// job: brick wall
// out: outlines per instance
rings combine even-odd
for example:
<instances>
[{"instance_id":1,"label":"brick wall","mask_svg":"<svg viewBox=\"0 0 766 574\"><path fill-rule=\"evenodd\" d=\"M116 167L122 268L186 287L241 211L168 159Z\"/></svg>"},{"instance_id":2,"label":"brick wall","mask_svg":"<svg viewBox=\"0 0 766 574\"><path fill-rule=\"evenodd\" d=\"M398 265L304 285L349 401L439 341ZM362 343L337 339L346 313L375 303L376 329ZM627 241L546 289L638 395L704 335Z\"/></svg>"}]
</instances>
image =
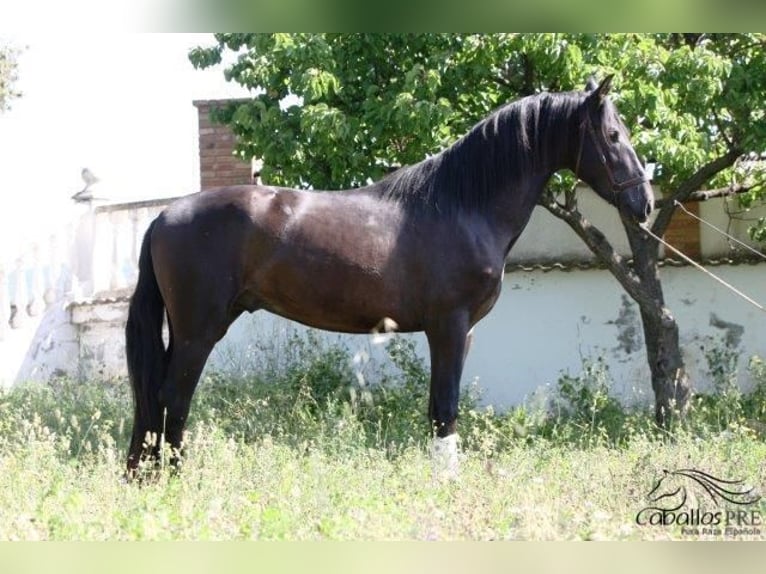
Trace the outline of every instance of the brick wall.
<instances>
[{"instance_id":1,"label":"brick wall","mask_svg":"<svg viewBox=\"0 0 766 574\"><path fill-rule=\"evenodd\" d=\"M664 239L690 257L696 260L701 259L701 252L700 231L699 222L679 209L676 209L669 225L664 235ZM686 209L697 216L699 215L699 202L689 202L683 204ZM672 258L677 256L667 250L665 255Z\"/></svg>"},{"instance_id":2,"label":"brick wall","mask_svg":"<svg viewBox=\"0 0 766 574\"><path fill-rule=\"evenodd\" d=\"M199 100L192 102L198 112L199 153L200 165L200 189L204 190L217 187L242 184L249 184L253 182L252 166L250 161L243 161L232 154L236 141L236 137L227 126L212 123L209 116L211 107L218 103L223 104L229 100Z\"/></svg>"}]
</instances>

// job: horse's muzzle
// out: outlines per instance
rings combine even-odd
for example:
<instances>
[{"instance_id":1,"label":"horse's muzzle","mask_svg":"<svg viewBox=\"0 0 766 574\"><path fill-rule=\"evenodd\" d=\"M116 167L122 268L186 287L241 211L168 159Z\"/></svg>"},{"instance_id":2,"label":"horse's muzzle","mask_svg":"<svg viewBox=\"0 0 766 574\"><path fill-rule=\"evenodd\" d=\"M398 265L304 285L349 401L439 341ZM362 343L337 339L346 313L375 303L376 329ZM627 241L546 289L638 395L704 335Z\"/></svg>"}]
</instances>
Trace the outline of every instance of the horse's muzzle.
<instances>
[{"instance_id":1,"label":"horse's muzzle","mask_svg":"<svg viewBox=\"0 0 766 574\"><path fill-rule=\"evenodd\" d=\"M648 184L643 184L630 189L627 189L619 194L618 207L623 214L637 223L641 224L646 222L649 218L654 208L654 197L651 188Z\"/></svg>"}]
</instances>

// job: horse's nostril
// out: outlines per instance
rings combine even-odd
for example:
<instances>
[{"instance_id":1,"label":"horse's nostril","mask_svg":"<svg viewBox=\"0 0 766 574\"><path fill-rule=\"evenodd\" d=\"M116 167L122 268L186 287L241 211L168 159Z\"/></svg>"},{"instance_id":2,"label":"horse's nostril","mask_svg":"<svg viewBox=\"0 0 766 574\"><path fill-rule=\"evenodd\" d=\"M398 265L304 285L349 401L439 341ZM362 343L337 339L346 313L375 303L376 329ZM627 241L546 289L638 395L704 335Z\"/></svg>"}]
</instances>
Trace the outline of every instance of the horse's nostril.
<instances>
[{"instance_id":1,"label":"horse's nostril","mask_svg":"<svg viewBox=\"0 0 766 574\"><path fill-rule=\"evenodd\" d=\"M653 209L653 207L652 202L647 202L645 206L645 212L644 214L646 218L650 218L649 217Z\"/></svg>"}]
</instances>

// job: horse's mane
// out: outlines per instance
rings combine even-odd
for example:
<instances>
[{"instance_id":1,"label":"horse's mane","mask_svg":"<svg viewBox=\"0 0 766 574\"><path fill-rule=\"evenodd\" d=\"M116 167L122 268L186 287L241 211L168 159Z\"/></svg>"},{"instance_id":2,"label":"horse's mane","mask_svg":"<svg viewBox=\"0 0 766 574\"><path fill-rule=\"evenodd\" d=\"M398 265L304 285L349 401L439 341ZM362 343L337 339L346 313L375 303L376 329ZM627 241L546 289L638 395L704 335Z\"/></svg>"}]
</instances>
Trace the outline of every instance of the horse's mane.
<instances>
[{"instance_id":1,"label":"horse's mane","mask_svg":"<svg viewBox=\"0 0 766 574\"><path fill-rule=\"evenodd\" d=\"M580 92L554 93L545 92L515 101L500 108L480 122L450 147L420 163L404 167L392 173L372 186L381 196L416 209L434 210L446 214L460 210L482 209L497 195L541 165L550 165L550 157L561 157L562 150L568 146L574 130L562 129L562 122L574 117L584 95Z\"/></svg>"}]
</instances>

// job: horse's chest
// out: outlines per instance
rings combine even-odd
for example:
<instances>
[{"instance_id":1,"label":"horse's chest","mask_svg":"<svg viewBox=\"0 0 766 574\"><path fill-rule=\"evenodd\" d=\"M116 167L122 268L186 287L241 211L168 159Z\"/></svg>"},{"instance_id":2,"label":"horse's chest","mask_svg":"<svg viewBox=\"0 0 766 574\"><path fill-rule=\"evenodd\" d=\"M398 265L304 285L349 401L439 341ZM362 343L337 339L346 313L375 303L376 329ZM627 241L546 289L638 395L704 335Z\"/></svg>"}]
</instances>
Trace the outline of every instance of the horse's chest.
<instances>
[{"instance_id":1,"label":"horse's chest","mask_svg":"<svg viewBox=\"0 0 766 574\"><path fill-rule=\"evenodd\" d=\"M481 274L480 287L477 291L478 296L474 313L472 314L474 323L485 316L494 306L500 294L504 272L502 265L498 267L486 267Z\"/></svg>"},{"instance_id":2,"label":"horse's chest","mask_svg":"<svg viewBox=\"0 0 766 574\"><path fill-rule=\"evenodd\" d=\"M464 308L470 314L473 324L483 317L491 310L498 298L500 293L504 269L501 260L496 262L489 259L477 259L470 262L463 260L462 264L456 265L441 277L434 281L431 287L439 293L437 297L445 307L456 308Z\"/></svg>"}]
</instances>

